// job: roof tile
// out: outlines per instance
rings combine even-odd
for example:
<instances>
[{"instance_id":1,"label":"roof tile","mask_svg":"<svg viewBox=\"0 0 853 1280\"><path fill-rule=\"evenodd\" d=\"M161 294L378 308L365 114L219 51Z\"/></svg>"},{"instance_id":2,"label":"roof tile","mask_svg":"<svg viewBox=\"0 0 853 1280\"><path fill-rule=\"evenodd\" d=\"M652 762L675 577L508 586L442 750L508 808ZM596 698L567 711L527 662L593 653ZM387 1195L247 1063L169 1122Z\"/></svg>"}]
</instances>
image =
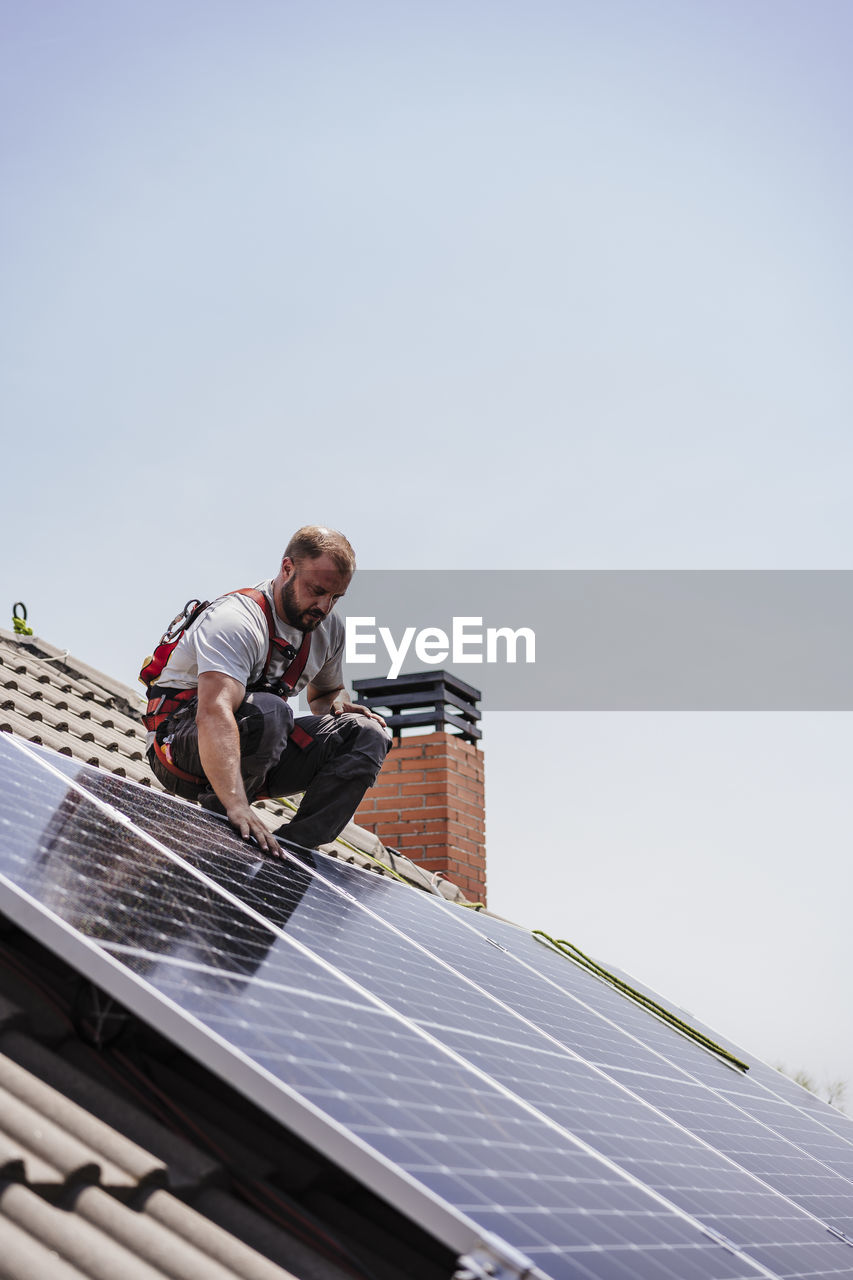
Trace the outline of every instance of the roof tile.
<instances>
[{"instance_id":1,"label":"roof tile","mask_svg":"<svg viewBox=\"0 0 853 1280\"><path fill-rule=\"evenodd\" d=\"M47 1119L87 1150L87 1154L100 1166L101 1181L115 1185L140 1186L152 1181L164 1183L166 1166L142 1148L117 1132L110 1126L4 1054L0 1052L0 1098L4 1093ZM7 1043L13 1039L19 1043L26 1038L19 1032L10 1032L3 1038ZM40 1055L43 1062L52 1057L48 1050Z\"/></svg>"},{"instance_id":2,"label":"roof tile","mask_svg":"<svg viewBox=\"0 0 853 1280\"><path fill-rule=\"evenodd\" d=\"M36 1215L30 1212L29 1198L44 1203L28 1189L13 1183L5 1187L0 1194L0 1220L2 1227L3 1273L7 1280L32 1280L36 1277L48 1277L52 1280L91 1280L91 1273L84 1273L61 1257L47 1243L43 1243L39 1228L33 1221ZM35 1235L15 1219L21 1219L34 1227ZM123 1280L131 1280L126 1275Z\"/></svg>"}]
</instances>

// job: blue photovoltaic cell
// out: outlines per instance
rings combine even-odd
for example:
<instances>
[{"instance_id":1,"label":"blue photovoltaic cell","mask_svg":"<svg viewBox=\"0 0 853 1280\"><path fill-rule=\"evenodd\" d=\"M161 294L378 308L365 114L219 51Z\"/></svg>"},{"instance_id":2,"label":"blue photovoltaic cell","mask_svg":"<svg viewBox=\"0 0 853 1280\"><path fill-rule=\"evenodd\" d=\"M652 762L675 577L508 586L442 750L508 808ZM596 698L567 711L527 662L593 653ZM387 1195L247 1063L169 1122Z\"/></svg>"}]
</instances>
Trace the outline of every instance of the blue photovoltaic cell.
<instances>
[{"instance_id":1,"label":"blue photovoltaic cell","mask_svg":"<svg viewBox=\"0 0 853 1280\"><path fill-rule=\"evenodd\" d=\"M783 1104L783 1112L799 1140L807 1144L808 1149L853 1180L853 1118L833 1107L783 1074L757 1059L741 1048L708 1028L692 1015L681 1010L628 975L616 974L641 993L648 996L710 1037L741 1059L750 1063L749 1084L760 1082L764 1099L774 1099ZM728 1087L737 1096L739 1082L735 1077Z\"/></svg>"},{"instance_id":2,"label":"blue photovoltaic cell","mask_svg":"<svg viewBox=\"0 0 853 1280\"><path fill-rule=\"evenodd\" d=\"M512 927L466 913L317 856L317 866L328 887L315 882L288 920L288 932L344 971L357 974L382 1000L548 1117L711 1229L721 1233L773 1274L786 1277L853 1274L850 1247L828 1234L826 1223L844 1231L849 1225L850 1185L834 1171L723 1095L734 1078L742 1091L744 1077L625 998ZM274 919L283 915L276 878L235 887L234 872L223 852L231 838L217 820L87 769L80 776L158 838L178 849L260 912ZM530 949L528 966L492 947L479 930L518 952L520 940ZM357 896L361 911L342 910L343 894ZM645 1029L651 1048L638 1041L636 1023ZM767 1091L749 1086L761 1107ZM630 1036L616 1023L619 1018L632 1024ZM435 957L450 958L454 972L442 966ZM525 1251L544 1266L534 1244ZM413 940L432 950L431 956L413 946Z\"/></svg>"},{"instance_id":3,"label":"blue photovoltaic cell","mask_svg":"<svg viewBox=\"0 0 853 1280\"><path fill-rule=\"evenodd\" d=\"M599 979L515 927L480 916L468 916L465 924L505 945L513 957L536 970L550 984L588 1006L615 1025L609 1040L590 1045L585 1055L650 1099L772 1184L844 1232L853 1235L853 1122L738 1048L726 1045L715 1032L692 1021L699 1029L751 1065L748 1074L733 1069ZM633 1039L652 1052L644 1058L640 1050L632 1050L632 1060L626 1064L622 1056ZM684 1018L684 1014L632 980L632 985ZM550 1012L539 1013L535 1019L553 1029L553 1003ZM813 1166L790 1164L802 1155L812 1157ZM649 1076L648 1084L636 1079L638 1069Z\"/></svg>"},{"instance_id":4,"label":"blue photovoltaic cell","mask_svg":"<svg viewBox=\"0 0 853 1280\"><path fill-rule=\"evenodd\" d=\"M356 901L323 884L301 862L262 860L212 817L84 768L81 772L92 800L6 740L0 742L0 870L4 879L145 982L147 990L180 1006L190 1025L207 1027L214 1045L231 1044L242 1087L273 1077L281 1082L281 1104L271 1109L285 1124L295 1119L294 1093L332 1123L481 1227L530 1255L553 1280L735 1280L767 1273L707 1237L695 1223L616 1170L536 1110L457 1057L363 990L389 963L384 950L391 935L386 926L372 922ZM122 785L133 803L149 807L196 866L211 869L264 915L262 920L98 805L97 799L114 802ZM595 1106L595 1083L583 1064L568 1086L559 1081L556 1063L567 1063L565 1055L537 1049L535 1058L521 1056L520 1080L533 1060L552 1072L532 1090L546 1102L552 1090L586 1093ZM360 990L299 945L297 921L323 931L322 950L350 959L362 934ZM506 1041L492 1039L507 1053L525 1049L527 1034L523 1028ZM441 1011L435 991L427 996L425 1026ZM353 886L373 891L381 883L352 871ZM11 915L20 901L8 888L3 903ZM383 985L388 994L404 985L389 972ZM417 978L416 950L410 947L409 978ZM483 1019L474 999L470 1015Z\"/></svg>"}]
</instances>

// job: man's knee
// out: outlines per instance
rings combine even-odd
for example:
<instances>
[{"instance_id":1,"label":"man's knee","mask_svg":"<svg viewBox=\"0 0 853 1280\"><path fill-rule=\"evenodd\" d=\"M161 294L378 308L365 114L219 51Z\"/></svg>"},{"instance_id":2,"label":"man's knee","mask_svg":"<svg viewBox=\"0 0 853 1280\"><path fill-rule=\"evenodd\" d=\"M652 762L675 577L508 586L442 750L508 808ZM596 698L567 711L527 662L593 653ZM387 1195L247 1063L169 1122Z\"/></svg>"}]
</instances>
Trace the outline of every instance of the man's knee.
<instances>
[{"instance_id":1,"label":"man's knee","mask_svg":"<svg viewBox=\"0 0 853 1280\"><path fill-rule=\"evenodd\" d=\"M376 721L365 717L360 717L362 723L359 727L359 749L363 750L381 766L391 746L391 741L388 736L385 728Z\"/></svg>"},{"instance_id":2,"label":"man's knee","mask_svg":"<svg viewBox=\"0 0 853 1280\"><path fill-rule=\"evenodd\" d=\"M236 712L236 717L240 731L242 755L251 755L260 750L266 754L275 755L283 751L294 722L292 707L282 697L271 693L258 692L248 694Z\"/></svg>"},{"instance_id":3,"label":"man's knee","mask_svg":"<svg viewBox=\"0 0 853 1280\"><path fill-rule=\"evenodd\" d=\"M353 772L360 770L374 778L381 767L391 745L385 729L376 721L355 713L351 713L347 716L345 753L350 759Z\"/></svg>"}]
</instances>

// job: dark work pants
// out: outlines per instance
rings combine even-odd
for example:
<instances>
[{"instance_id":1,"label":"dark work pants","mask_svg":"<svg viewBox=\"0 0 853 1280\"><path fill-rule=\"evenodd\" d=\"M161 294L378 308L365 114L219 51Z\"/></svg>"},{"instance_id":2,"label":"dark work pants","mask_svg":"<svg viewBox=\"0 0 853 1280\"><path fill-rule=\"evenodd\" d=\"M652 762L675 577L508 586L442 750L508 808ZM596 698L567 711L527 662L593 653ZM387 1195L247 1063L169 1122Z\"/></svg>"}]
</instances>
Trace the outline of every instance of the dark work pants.
<instances>
[{"instance_id":1,"label":"dark work pants","mask_svg":"<svg viewBox=\"0 0 853 1280\"><path fill-rule=\"evenodd\" d=\"M384 730L377 722L359 714L294 717L289 704L273 693L249 693L235 712L241 747L241 773L249 802L259 796L277 797L305 792L295 818L279 833L309 849L333 841L350 821L366 790L373 784L391 744ZM160 731L160 740L169 745L173 762L186 773L203 776L198 747L195 698L171 716ZM169 792L200 802L203 807L222 813L224 809L210 786L185 782L169 772L151 752L148 757L153 771ZM313 742L301 748L289 739L294 723L310 735Z\"/></svg>"}]
</instances>

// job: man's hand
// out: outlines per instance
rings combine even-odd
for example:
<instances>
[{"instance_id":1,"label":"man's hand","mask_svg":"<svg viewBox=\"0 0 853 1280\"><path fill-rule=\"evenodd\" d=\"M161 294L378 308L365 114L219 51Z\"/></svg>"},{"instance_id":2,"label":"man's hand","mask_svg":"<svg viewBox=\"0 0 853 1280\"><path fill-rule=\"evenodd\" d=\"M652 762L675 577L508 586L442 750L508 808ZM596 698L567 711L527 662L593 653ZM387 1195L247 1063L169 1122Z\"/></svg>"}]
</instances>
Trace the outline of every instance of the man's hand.
<instances>
[{"instance_id":1,"label":"man's hand","mask_svg":"<svg viewBox=\"0 0 853 1280\"><path fill-rule=\"evenodd\" d=\"M283 852L273 834L247 802L237 802L227 809L227 816L229 821L244 840L254 839L261 849L278 857L284 857Z\"/></svg>"},{"instance_id":2,"label":"man's hand","mask_svg":"<svg viewBox=\"0 0 853 1280\"><path fill-rule=\"evenodd\" d=\"M382 727L387 727L386 723L383 717L365 705L363 704L355 704L348 701L339 702L336 700L330 707L330 714L337 716L346 713L358 714L370 719L377 721Z\"/></svg>"},{"instance_id":3,"label":"man's hand","mask_svg":"<svg viewBox=\"0 0 853 1280\"><path fill-rule=\"evenodd\" d=\"M350 693L342 686L334 689L323 691L310 684L306 687L306 696L311 713L317 716L330 715L337 716L346 713L350 713L362 715L379 723L384 728L388 728L383 717L366 706L352 702Z\"/></svg>"},{"instance_id":4,"label":"man's hand","mask_svg":"<svg viewBox=\"0 0 853 1280\"><path fill-rule=\"evenodd\" d=\"M246 794L240 770L241 755L239 734L234 713L245 695L245 687L224 673L209 672L199 675L197 718L199 753L205 775L224 808L230 822L244 840L253 839L263 851L282 857L282 851L275 838L251 806Z\"/></svg>"}]
</instances>

